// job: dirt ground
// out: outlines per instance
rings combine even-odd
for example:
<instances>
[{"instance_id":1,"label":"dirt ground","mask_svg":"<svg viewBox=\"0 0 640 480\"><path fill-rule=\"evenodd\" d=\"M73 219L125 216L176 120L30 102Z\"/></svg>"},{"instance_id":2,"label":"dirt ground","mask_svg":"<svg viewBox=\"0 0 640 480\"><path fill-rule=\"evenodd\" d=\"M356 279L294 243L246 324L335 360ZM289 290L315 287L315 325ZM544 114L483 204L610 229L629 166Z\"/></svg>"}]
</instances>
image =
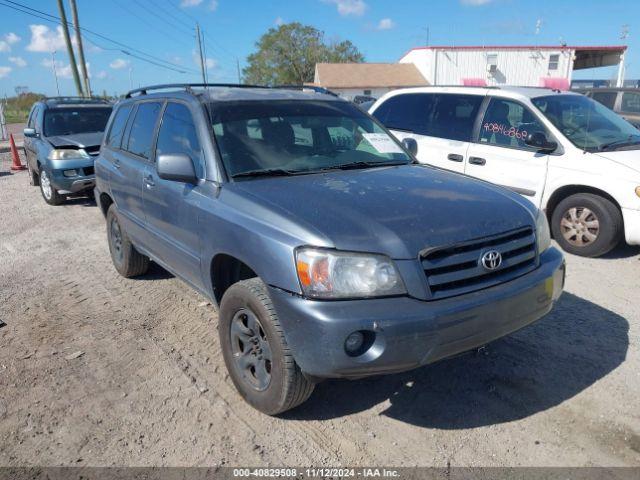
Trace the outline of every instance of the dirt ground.
<instances>
[{"instance_id":1,"label":"dirt ground","mask_svg":"<svg viewBox=\"0 0 640 480\"><path fill-rule=\"evenodd\" d=\"M112 269L102 216L94 204L82 198L58 207L46 206L37 188L29 187L26 173L8 174L9 158L5 154L0 160L0 321L7 324L0 328L0 465L241 466L448 466L640 466L640 250L624 247L599 260L569 256L566 291L554 311L540 322L476 352L404 374L353 381L330 381L320 384L307 404L279 418L266 417L245 404L237 395L223 365L216 329L216 312L204 299L157 266L142 279L124 280Z\"/></svg>"}]
</instances>

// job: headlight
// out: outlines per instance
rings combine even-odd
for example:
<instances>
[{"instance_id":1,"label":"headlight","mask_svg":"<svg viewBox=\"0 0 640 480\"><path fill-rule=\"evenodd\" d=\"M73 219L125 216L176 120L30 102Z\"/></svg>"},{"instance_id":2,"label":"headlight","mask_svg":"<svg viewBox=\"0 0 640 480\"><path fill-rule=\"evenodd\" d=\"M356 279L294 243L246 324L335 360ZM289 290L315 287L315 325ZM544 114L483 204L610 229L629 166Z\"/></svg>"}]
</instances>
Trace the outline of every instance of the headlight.
<instances>
[{"instance_id":1,"label":"headlight","mask_svg":"<svg viewBox=\"0 0 640 480\"><path fill-rule=\"evenodd\" d=\"M79 159L89 159L90 157L88 153L83 149L55 149L50 152L49 157L50 160L56 160Z\"/></svg>"},{"instance_id":2,"label":"headlight","mask_svg":"<svg viewBox=\"0 0 640 480\"><path fill-rule=\"evenodd\" d=\"M402 280L392 260L383 255L364 254L312 248L301 248L296 251L296 266L299 280L304 294L309 297L333 299L342 298L359 298L398 295L407 293Z\"/></svg>"},{"instance_id":3,"label":"headlight","mask_svg":"<svg viewBox=\"0 0 640 480\"><path fill-rule=\"evenodd\" d=\"M638 197L640 197L640 186L638 186L635 188L635 192Z\"/></svg>"},{"instance_id":4,"label":"headlight","mask_svg":"<svg viewBox=\"0 0 640 480\"><path fill-rule=\"evenodd\" d=\"M550 247L551 242L550 233L548 222L545 214L543 210L538 210L536 222L536 233L538 252L540 254Z\"/></svg>"}]
</instances>

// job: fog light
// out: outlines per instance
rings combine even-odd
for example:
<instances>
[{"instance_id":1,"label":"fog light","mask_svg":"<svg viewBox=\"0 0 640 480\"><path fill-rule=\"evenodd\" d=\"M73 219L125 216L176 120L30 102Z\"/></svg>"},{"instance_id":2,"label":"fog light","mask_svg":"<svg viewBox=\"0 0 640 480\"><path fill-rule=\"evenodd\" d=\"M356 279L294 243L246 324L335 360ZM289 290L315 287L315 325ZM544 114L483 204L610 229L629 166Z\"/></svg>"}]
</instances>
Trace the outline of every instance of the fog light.
<instances>
[{"instance_id":1,"label":"fog light","mask_svg":"<svg viewBox=\"0 0 640 480\"><path fill-rule=\"evenodd\" d=\"M63 175L66 177L73 177L77 175L77 170L73 169L69 170L67 170L63 171Z\"/></svg>"},{"instance_id":2,"label":"fog light","mask_svg":"<svg viewBox=\"0 0 640 480\"><path fill-rule=\"evenodd\" d=\"M359 351L362 347L364 342L364 336L361 331L357 331L352 333L346 338L345 343L345 349L348 354L354 354Z\"/></svg>"}]
</instances>

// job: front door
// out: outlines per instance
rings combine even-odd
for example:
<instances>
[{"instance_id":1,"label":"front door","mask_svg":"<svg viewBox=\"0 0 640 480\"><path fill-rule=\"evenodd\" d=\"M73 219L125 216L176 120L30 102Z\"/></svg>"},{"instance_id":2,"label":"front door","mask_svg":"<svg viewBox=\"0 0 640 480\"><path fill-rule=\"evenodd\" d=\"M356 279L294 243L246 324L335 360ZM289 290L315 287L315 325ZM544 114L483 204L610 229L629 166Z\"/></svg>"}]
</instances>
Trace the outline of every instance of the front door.
<instances>
[{"instance_id":1,"label":"front door","mask_svg":"<svg viewBox=\"0 0 640 480\"><path fill-rule=\"evenodd\" d=\"M199 213L204 198L199 185L161 179L158 175L154 162L146 167L143 180L144 190L143 194L146 223L149 234L147 242L150 252L170 269L197 288L202 290L204 286L200 272L200 262ZM168 102L163 114L158 133L155 158L163 154L186 154L192 159L198 179L204 179L204 157L191 111L185 103Z\"/></svg>"},{"instance_id":2,"label":"front door","mask_svg":"<svg viewBox=\"0 0 640 480\"><path fill-rule=\"evenodd\" d=\"M483 117L477 142L470 145L465 164L465 174L503 186L523 195L540 207L545 185L548 165L548 154L540 153L525 144L526 137L529 133L542 132L551 140L549 132L532 112L525 106L518 102L500 98L492 98Z\"/></svg>"}]
</instances>

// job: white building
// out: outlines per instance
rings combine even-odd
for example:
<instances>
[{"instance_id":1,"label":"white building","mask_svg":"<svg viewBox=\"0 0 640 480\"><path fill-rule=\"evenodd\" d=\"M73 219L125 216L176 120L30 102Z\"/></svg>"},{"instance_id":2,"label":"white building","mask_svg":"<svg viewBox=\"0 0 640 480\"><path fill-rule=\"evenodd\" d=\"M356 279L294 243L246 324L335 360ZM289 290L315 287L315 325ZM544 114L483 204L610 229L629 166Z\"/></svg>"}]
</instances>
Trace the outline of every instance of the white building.
<instances>
[{"instance_id":1,"label":"white building","mask_svg":"<svg viewBox=\"0 0 640 480\"><path fill-rule=\"evenodd\" d=\"M351 100L356 96L369 96L377 98L392 90L409 87L426 86L427 82L417 67L409 63L318 63L315 67L315 72L313 85L326 88L336 93L342 97Z\"/></svg>"},{"instance_id":2,"label":"white building","mask_svg":"<svg viewBox=\"0 0 640 480\"><path fill-rule=\"evenodd\" d=\"M498 85L543 86L564 89L569 88L574 70L599 67L618 65L618 83L621 87L624 76L624 56L627 46L456 46L431 46L414 48L404 55L399 62L414 64L430 85L464 85L485 86Z\"/></svg>"}]
</instances>

